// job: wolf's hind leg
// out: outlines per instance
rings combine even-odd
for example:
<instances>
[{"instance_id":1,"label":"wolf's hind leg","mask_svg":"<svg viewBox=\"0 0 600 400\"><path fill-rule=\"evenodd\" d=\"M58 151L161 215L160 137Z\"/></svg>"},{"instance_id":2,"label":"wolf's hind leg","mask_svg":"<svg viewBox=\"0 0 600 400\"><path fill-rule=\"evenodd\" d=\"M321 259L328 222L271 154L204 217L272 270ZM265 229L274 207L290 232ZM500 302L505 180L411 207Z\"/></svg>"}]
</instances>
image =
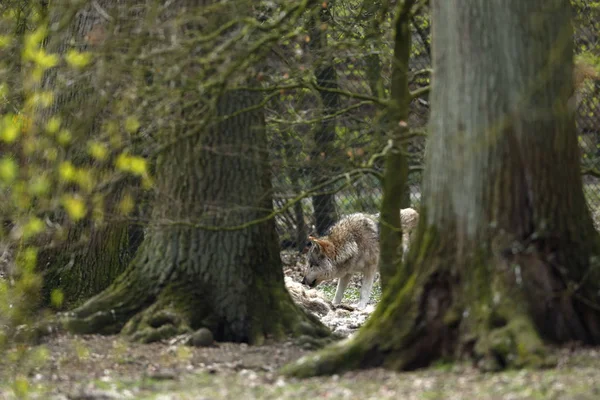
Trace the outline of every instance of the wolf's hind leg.
<instances>
[{"instance_id":1,"label":"wolf's hind leg","mask_svg":"<svg viewBox=\"0 0 600 400\"><path fill-rule=\"evenodd\" d=\"M359 304L357 308L362 310L366 307L369 301L376 273L376 268L368 268L364 273L362 278L360 294L360 300Z\"/></svg>"},{"instance_id":2,"label":"wolf's hind leg","mask_svg":"<svg viewBox=\"0 0 600 400\"><path fill-rule=\"evenodd\" d=\"M347 274L339 278L337 287L333 302L333 305L337 305L336 306L340 304L343 298L344 292L346 289L349 283L351 278L351 274Z\"/></svg>"}]
</instances>

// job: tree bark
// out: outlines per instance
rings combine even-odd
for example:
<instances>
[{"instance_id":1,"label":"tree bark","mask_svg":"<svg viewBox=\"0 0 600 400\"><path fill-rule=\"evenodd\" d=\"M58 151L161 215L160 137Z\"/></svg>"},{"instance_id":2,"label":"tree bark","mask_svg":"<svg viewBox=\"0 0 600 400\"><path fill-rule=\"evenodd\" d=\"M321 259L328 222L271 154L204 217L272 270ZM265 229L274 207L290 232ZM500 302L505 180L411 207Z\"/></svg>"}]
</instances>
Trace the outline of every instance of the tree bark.
<instances>
[{"instance_id":1,"label":"tree bark","mask_svg":"<svg viewBox=\"0 0 600 400\"><path fill-rule=\"evenodd\" d=\"M63 308L75 305L107 288L125 269L133 257L139 244L139 237L131 237L132 233L143 235L139 228L125 221L106 221L101 225L93 221L90 215L80 222L71 224L64 214L54 213L53 221L67 227L66 240L49 249L43 249L38 258L38 266L45 276L41 303L48 306L51 292L58 289L64 294ZM97 135L101 123L106 120L106 110L113 102L106 99L105 78L96 70L81 77L69 68L60 66L47 73L43 82L44 88L55 92L56 100L43 116L44 120L56 114L72 132L79 133L71 147L67 149L68 159L78 167L99 168L86 153L85 148L89 139ZM63 55L70 49L94 52L96 57L105 61L109 58L107 48L91 40L93 32L109 31L107 17L91 4L78 10L66 28L61 31L51 31L47 44L47 50L52 53ZM119 202L125 190L139 185L131 179L116 185L104 199L107 213L117 215ZM50 4L47 10L50 26L58 25L72 9ZM101 10L115 14L117 3L113 0L100 0L95 3ZM117 15L116 26L123 22L123 15ZM119 39L131 32L129 28ZM123 78L116 76L115 80L123 82ZM75 83L68 85L63 83L70 80ZM111 89L116 92L117 84Z\"/></svg>"},{"instance_id":2,"label":"tree bark","mask_svg":"<svg viewBox=\"0 0 600 400\"><path fill-rule=\"evenodd\" d=\"M69 228L65 240L52 247L40 251L37 258L39 269L43 272L42 305L59 306L60 309L70 309L76 306L105 289L125 270L134 257L143 239L144 235L143 228L128 221L120 221L110 220L102 224L95 222L90 219L85 219ZM125 189L125 184L121 184L107 196L108 214L118 215L118 200ZM51 304L51 295L54 290L60 290L64 296L63 304ZM148 209L146 202L137 205L132 219L139 215L141 209ZM126 182L131 186L137 186L132 182Z\"/></svg>"},{"instance_id":3,"label":"tree bark","mask_svg":"<svg viewBox=\"0 0 600 400\"><path fill-rule=\"evenodd\" d=\"M373 49L365 56L366 72L366 77L371 91L371 95L375 97L381 98L385 97L384 83L382 77L383 66L379 53L376 51L375 44L380 43L383 33L380 26L380 22L387 11L387 7L382 4L380 0L364 0L362 6L363 16L370 19L366 26L366 36L367 40L366 45L368 50L371 45ZM379 130L377 133L380 134Z\"/></svg>"},{"instance_id":4,"label":"tree bark","mask_svg":"<svg viewBox=\"0 0 600 400\"><path fill-rule=\"evenodd\" d=\"M136 257L127 270L112 286L67 316L64 321L68 329L78 332L126 333L136 340L148 342L205 327L211 330L216 340L259 343L270 337L277 339L296 334L324 335L326 330L317 320L306 315L294 304L284 285L273 218L266 218L272 211L272 189L263 109L255 106L260 102L260 94L240 90L227 92L218 101L216 118L229 116L198 135L182 138L164 150L157 162L157 194L152 219L156 224L149 227L144 241Z\"/></svg>"},{"instance_id":5,"label":"tree bark","mask_svg":"<svg viewBox=\"0 0 600 400\"><path fill-rule=\"evenodd\" d=\"M388 283L394 276L401 263L402 257L402 230L400 218L400 209L408 207L406 203L408 172L407 148L402 136L408 132L407 120L409 115L410 95L408 84L408 63L410 55L411 45L410 17L414 1L408 0L398 6L395 24L394 52L392 70L391 101L387 111L387 118L391 134L392 146L386 156L381 211L380 248L381 247L379 267L383 291Z\"/></svg>"},{"instance_id":6,"label":"tree bark","mask_svg":"<svg viewBox=\"0 0 600 400\"><path fill-rule=\"evenodd\" d=\"M572 90L573 47L569 3L565 0L504 1L500 0L466 0L433 2L433 66L431 134L427 149L423 205L414 249L409 254L406 267L397 271L372 318L351 341L326 350L318 356L288 367L287 373L299 376L336 373L341 370L379 366L404 370L424 367L439 359L469 358L483 369L552 365L544 344L574 341L595 345L600 344L600 312L598 258L600 246L583 194L574 118L567 104Z\"/></svg>"},{"instance_id":7,"label":"tree bark","mask_svg":"<svg viewBox=\"0 0 600 400\"><path fill-rule=\"evenodd\" d=\"M326 89L338 89L337 74L334 66L330 61L327 52L327 31L321 30L322 24L327 24L331 22L330 3L324 8L318 3L318 15L311 18L311 39L309 43L317 60L315 72L316 81L319 89L324 115L332 114L338 109L340 100L338 94ZM318 185L327 180L330 175L331 163L326 168L326 162L332 161L335 156L335 148L334 143L336 135L336 123L335 118L321 121L314 135L315 149L311 152L312 168L312 180L314 185ZM324 235L331 226L336 222L337 218L335 199L335 194L318 194L312 197L317 235Z\"/></svg>"}]
</instances>

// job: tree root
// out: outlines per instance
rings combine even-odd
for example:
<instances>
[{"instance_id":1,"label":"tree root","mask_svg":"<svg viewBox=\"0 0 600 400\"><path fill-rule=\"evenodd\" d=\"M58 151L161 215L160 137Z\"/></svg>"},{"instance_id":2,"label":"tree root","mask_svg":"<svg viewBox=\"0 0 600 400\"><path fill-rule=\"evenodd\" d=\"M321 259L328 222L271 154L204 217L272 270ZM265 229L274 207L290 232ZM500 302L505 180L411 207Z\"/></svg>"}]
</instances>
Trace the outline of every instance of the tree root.
<instances>
[{"instance_id":1,"label":"tree root","mask_svg":"<svg viewBox=\"0 0 600 400\"><path fill-rule=\"evenodd\" d=\"M134 279L135 275L126 273L106 290L95 296L73 311L57 315L62 329L78 334L89 334L93 333L106 334L115 334L119 332L130 318L153 302L155 290L142 290L140 280Z\"/></svg>"},{"instance_id":2,"label":"tree root","mask_svg":"<svg viewBox=\"0 0 600 400\"><path fill-rule=\"evenodd\" d=\"M308 349L314 350L321 349L331 344L344 339L344 337L340 335L334 334L327 336L315 336L315 332L311 330L310 334L304 334L298 337L294 340L294 344L303 348Z\"/></svg>"},{"instance_id":3,"label":"tree root","mask_svg":"<svg viewBox=\"0 0 600 400\"><path fill-rule=\"evenodd\" d=\"M352 337L333 344L313 354L307 355L292 363L288 364L281 369L281 373L287 376L299 378L304 378L334 374L361 368L363 367L362 363L368 353L367 349L364 347L361 339L357 337Z\"/></svg>"},{"instance_id":4,"label":"tree root","mask_svg":"<svg viewBox=\"0 0 600 400\"><path fill-rule=\"evenodd\" d=\"M483 371L497 371L505 369L529 367L538 368L546 368L555 366L557 360L553 355L549 354L531 322L526 317L516 317L504 326L491 330L479 338L474 346L472 356L478 368Z\"/></svg>"},{"instance_id":5,"label":"tree root","mask_svg":"<svg viewBox=\"0 0 600 400\"><path fill-rule=\"evenodd\" d=\"M390 295L393 291L387 290L377 308L366 323L354 336L338 342L313 354L305 356L298 360L283 367L281 371L284 375L300 378L327 375L358 369L379 366L383 364L385 356L394 351L391 347L393 338L400 339L401 341L408 340L412 324L408 320L414 320L411 315L415 316L415 302L409 300L415 296L415 281L414 276L395 297ZM397 315L404 315L405 319L394 324L392 320ZM408 355L398 352L398 356L405 360ZM385 304L389 304L389 309L385 310ZM398 285L398 281L394 282L390 285ZM388 360L395 357L391 356Z\"/></svg>"},{"instance_id":6,"label":"tree root","mask_svg":"<svg viewBox=\"0 0 600 400\"><path fill-rule=\"evenodd\" d=\"M464 299L469 297L463 292L451 292L450 277L439 272L443 268L433 268L430 273L413 274L403 286L396 279L391 284L402 289L387 291L375 312L363 327L353 337L323 349L286 366L281 370L284 375L301 378L345 372L351 370L375 367L383 367L394 370L411 370L427 366L438 359L471 360L482 370L493 371L503 369L529 367L544 368L554 366L557 360L549 354L532 321L528 316L527 310L508 288L504 293L504 299L495 307L487 301L487 295L482 293L470 301L471 316L465 317Z\"/></svg>"},{"instance_id":7,"label":"tree root","mask_svg":"<svg viewBox=\"0 0 600 400\"><path fill-rule=\"evenodd\" d=\"M351 370L382 366L388 368L398 370L409 370L427 365L436 357L420 353L419 349L430 347L431 336L424 335L421 342L413 336L409 345L405 342L392 343L388 334L375 335L376 330L380 328L376 323L362 329L353 337L332 345L285 366L281 371L284 375L302 378L340 373ZM496 371L504 369L528 367L539 368L547 368L556 365L556 358L547 353L544 344L537 334L532 324L525 318L517 317L506 325L478 335L470 340L464 339L462 344L455 342L456 353L460 353L460 348L470 344L471 348L467 356L475 362L477 367L484 371ZM433 356L444 352L434 352ZM454 354L458 360L458 354Z\"/></svg>"},{"instance_id":8,"label":"tree root","mask_svg":"<svg viewBox=\"0 0 600 400\"><path fill-rule=\"evenodd\" d=\"M188 334L193 332L189 319L185 314L185 310L179 310L172 305L167 305L160 299L143 311L131 318L123 328L121 333L130 337L133 341L145 343L157 342L165 339L184 334Z\"/></svg>"},{"instance_id":9,"label":"tree root","mask_svg":"<svg viewBox=\"0 0 600 400\"><path fill-rule=\"evenodd\" d=\"M67 331L78 334L122 334L137 342L148 343L165 340L172 337L190 334L202 328L208 329L216 340L243 341L253 344L260 344L266 339L278 341L290 337L297 337L296 341L305 347L320 348L337 338L330 336L331 332L315 317L300 310L294 303L284 287L274 289L270 292L274 299L278 299L277 306L271 308L278 318L265 318L260 309L255 310L248 319L250 323L247 337L230 338L224 330L228 321L216 312L206 294L196 287L170 283L162 287L147 288L147 281L138 278L136 273L124 276L107 289L71 312L63 313L42 322L27 332L28 338L39 338L50 334Z\"/></svg>"}]
</instances>

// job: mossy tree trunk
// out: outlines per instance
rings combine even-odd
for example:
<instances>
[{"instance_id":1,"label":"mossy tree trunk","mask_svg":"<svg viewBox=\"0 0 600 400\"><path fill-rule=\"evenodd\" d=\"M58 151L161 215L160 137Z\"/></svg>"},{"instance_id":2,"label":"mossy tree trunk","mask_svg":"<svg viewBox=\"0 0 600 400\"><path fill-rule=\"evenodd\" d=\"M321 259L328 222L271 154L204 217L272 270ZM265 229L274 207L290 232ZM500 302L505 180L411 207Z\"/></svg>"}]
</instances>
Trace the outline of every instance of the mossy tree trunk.
<instances>
[{"instance_id":1,"label":"mossy tree trunk","mask_svg":"<svg viewBox=\"0 0 600 400\"><path fill-rule=\"evenodd\" d=\"M469 0L462 2L433 2L433 76L431 130L426 157L423 206L416 239L405 265L390 282L375 313L353 339L323 351L318 357L305 359L287 368L288 373L300 376L327 374L349 369L379 366L403 370L424 367L436 360L468 358L484 369L549 365L552 361L543 344L575 341L595 345L600 344L600 272L598 268L599 242L586 206L579 169L579 155L574 119L566 101L572 92L573 44L568 0L531 0L527 1Z\"/></svg>"},{"instance_id":2,"label":"mossy tree trunk","mask_svg":"<svg viewBox=\"0 0 600 400\"><path fill-rule=\"evenodd\" d=\"M317 10L311 18L310 25L311 39L309 45L316 60L315 75L322 106L323 116L333 114L339 107L339 94L331 90L338 89L337 73L328 53L327 30L322 29L331 23L331 3L316 4ZM331 175L331 165L335 163L336 151L334 142L336 137L336 121L333 117L320 122L314 133L314 148L311 153L312 173L312 181L314 185L319 185L328 179ZM328 229L337 221L335 194L328 193L311 196L314 210L316 230L319 235L324 235Z\"/></svg>"},{"instance_id":3,"label":"mossy tree trunk","mask_svg":"<svg viewBox=\"0 0 600 400\"><path fill-rule=\"evenodd\" d=\"M300 333L312 335L326 333L324 327L297 308L284 286L274 219L266 217L272 212L272 188L263 110L257 106L262 97L255 92L238 90L228 92L218 99L218 117L230 116L201 133L182 138L164 150L157 160L157 191L151 225L137 255L125 273L109 288L66 316L64 320L67 328L76 332L124 333L136 340L149 342L204 327L211 330L218 341L259 343L270 337L277 339Z\"/></svg>"},{"instance_id":4,"label":"mossy tree trunk","mask_svg":"<svg viewBox=\"0 0 600 400\"><path fill-rule=\"evenodd\" d=\"M386 111L386 118L391 136L392 145L385 159L385 172L383 182L383 195L381 209L380 242L381 249L379 267L383 290L394 276L402 258L402 235L400 217L400 208L409 207L406 203L408 171L408 165L406 144L403 139L408 131L407 122L411 97L408 86L408 63L410 55L411 45L410 17L414 1L408 0L399 5L396 13L394 47L392 70L391 100Z\"/></svg>"}]
</instances>

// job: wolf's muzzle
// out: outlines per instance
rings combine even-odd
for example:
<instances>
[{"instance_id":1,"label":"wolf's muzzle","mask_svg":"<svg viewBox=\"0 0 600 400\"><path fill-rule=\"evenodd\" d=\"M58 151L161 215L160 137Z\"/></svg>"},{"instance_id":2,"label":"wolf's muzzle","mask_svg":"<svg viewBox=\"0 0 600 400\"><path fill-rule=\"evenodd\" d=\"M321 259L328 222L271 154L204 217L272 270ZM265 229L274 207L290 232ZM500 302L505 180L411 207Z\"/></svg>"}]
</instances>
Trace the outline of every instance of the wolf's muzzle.
<instances>
[{"instance_id":1,"label":"wolf's muzzle","mask_svg":"<svg viewBox=\"0 0 600 400\"><path fill-rule=\"evenodd\" d=\"M306 278L303 278L302 282L301 283L310 287L310 288L314 288L316 286L317 282L317 280L316 279L311 282L308 282Z\"/></svg>"}]
</instances>

